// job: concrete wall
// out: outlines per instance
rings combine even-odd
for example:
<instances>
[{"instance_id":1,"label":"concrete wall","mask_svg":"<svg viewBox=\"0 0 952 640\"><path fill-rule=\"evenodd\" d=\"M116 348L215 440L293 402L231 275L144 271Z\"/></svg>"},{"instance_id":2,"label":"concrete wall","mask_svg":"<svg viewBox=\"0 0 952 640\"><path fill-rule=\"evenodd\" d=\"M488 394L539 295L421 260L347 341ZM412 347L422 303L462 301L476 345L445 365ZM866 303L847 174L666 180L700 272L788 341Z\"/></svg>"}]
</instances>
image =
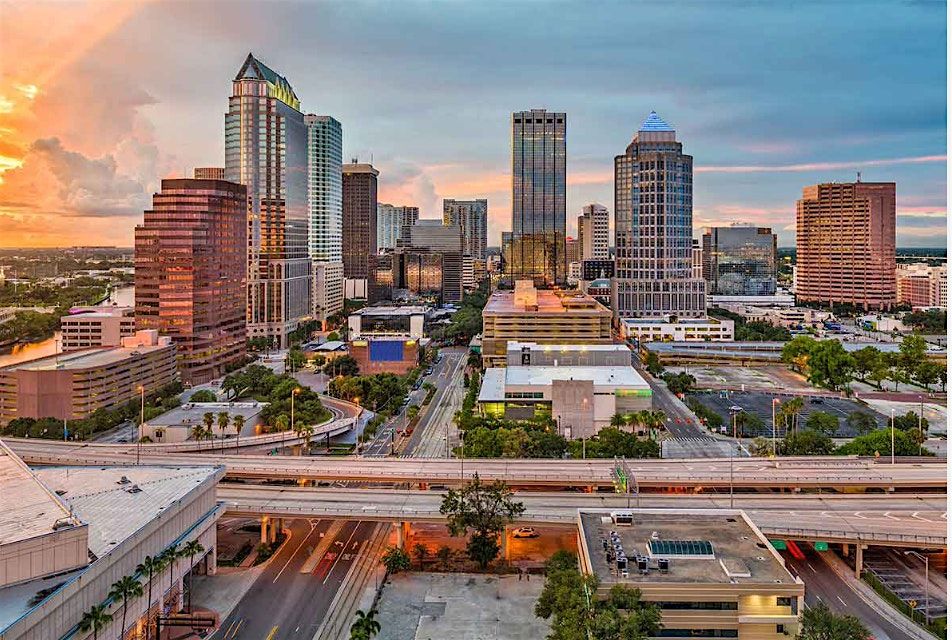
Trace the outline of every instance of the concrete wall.
<instances>
[{"instance_id":1,"label":"concrete wall","mask_svg":"<svg viewBox=\"0 0 952 640\"><path fill-rule=\"evenodd\" d=\"M596 410L596 403L594 386L591 380L554 380L551 387L552 415L561 429L561 435L573 439L593 436L596 430L594 417Z\"/></svg>"}]
</instances>

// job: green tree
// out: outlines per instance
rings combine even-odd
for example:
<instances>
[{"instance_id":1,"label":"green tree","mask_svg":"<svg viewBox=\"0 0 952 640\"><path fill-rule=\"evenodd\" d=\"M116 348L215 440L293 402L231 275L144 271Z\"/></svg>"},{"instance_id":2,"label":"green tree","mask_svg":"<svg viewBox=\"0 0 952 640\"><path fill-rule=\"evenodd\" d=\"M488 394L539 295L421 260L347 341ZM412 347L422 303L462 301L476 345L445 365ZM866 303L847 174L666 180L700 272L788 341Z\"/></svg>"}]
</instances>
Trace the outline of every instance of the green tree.
<instances>
[{"instance_id":1,"label":"green tree","mask_svg":"<svg viewBox=\"0 0 952 640\"><path fill-rule=\"evenodd\" d=\"M865 381L871 372L872 372L882 365L882 356L880 350L872 346L867 346L853 353L856 374Z\"/></svg>"},{"instance_id":2,"label":"green tree","mask_svg":"<svg viewBox=\"0 0 952 640\"><path fill-rule=\"evenodd\" d=\"M935 384L941 384L943 392L945 390L946 382L946 368L936 363L928 360L921 363L916 369L913 378L928 389Z\"/></svg>"},{"instance_id":3,"label":"green tree","mask_svg":"<svg viewBox=\"0 0 952 640\"><path fill-rule=\"evenodd\" d=\"M920 425L920 417L918 413L913 411L909 411L904 414L896 415L894 419L894 425L896 429L900 429L904 431L914 431L918 432ZM921 421L923 432L928 432L929 422L924 416Z\"/></svg>"},{"instance_id":4,"label":"green tree","mask_svg":"<svg viewBox=\"0 0 952 640\"><path fill-rule=\"evenodd\" d=\"M854 364L852 356L845 350L840 341L836 340L825 340L816 344L809 356L809 371L807 377L811 384L828 388L833 390L842 388L847 385L852 375Z\"/></svg>"},{"instance_id":5,"label":"green tree","mask_svg":"<svg viewBox=\"0 0 952 640\"><path fill-rule=\"evenodd\" d=\"M624 414L616 413L611 416L610 422L610 426L619 429L623 427L627 424L627 418Z\"/></svg>"},{"instance_id":6,"label":"green tree","mask_svg":"<svg viewBox=\"0 0 952 640\"><path fill-rule=\"evenodd\" d=\"M168 547L162 552L163 562L170 568L169 583L169 593L171 593L174 584L175 572L175 566L176 562L181 555L181 550L178 543L174 543Z\"/></svg>"},{"instance_id":7,"label":"green tree","mask_svg":"<svg viewBox=\"0 0 952 640\"><path fill-rule=\"evenodd\" d=\"M356 613L356 619L350 628L350 640L369 640L373 637L378 634L381 629L381 625L375 618L376 614L376 610L372 609L366 614L361 610L358 609Z\"/></svg>"},{"instance_id":8,"label":"green tree","mask_svg":"<svg viewBox=\"0 0 952 640\"><path fill-rule=\"evenodd\" d=\"M146 609L151 611L152 599L153 578L157 575L161 573L165 566L164 559L160 556L146 556L141 563L137 565L136 569L137 573L147 575L147 589L148 597ZM150 638L153 621L150 615L146 622L146 640Z\"/></svg>"},{"instance_id":9,"label":"green tree","mask_svg":"<svg viewBox=\"0 0 952 640\"><path fill-rule=\"evenodd\" d=\"M244 416L240 414L236 414L232 419L232 425L235 429L236 441L236 452L238 451L241 431L242 431L245 424L246 420Z\"/></svg>"},{"instance_id":10,"label":"green tree","mask_svg":"<svg viewBox=\"0 0 952 640\"><path fill-rule=\"evenodd\" d=\"M806 429L813 430L831 437L835 436L839 428L839 417L826 412L818 411L809 415L806 422Z\"/></svg>"},{"instance_id":11,"label":"green tree","mask_svg":"<svg viewBox=\"0 0 952 640\"><path fill-rule=\"evenodd\" d=\"M809 371L809 359L818 344L814 339L808 336L796 336L782 348L781 355L781 360L786 363L790 364L795 370L805 374Z\"/></svg>"},{"instance_id":12,"label":"green tree","mask_svg":"<svg viewBox=\"0 0 952 640\"><path fill-rule=\"evenodd\" d=\"M835 452L842 455L879 456L891 456L892 434L890 428L883 428L853 439L852 441L843 445ZM923 450L920 446L917 432L895 429L895 455L903 456L932 455L927 450Z\"/></svg>"},{"instance_id":13,"label":"green tree","mask_svg":"<svg viewBox=\"0 0 952 640\"><path fill-rule=\"evenodd\" d=\"M784 424L786 431L796 431L800 411L804 408L804 400L802 396L796 396L781 403L777 410L777 418Z\"/></svg>"},{"instance_id":14,"label":"green tree","mask_svg":"<svg viewBox=\"0 0 952 640\"><path fill-rule=\"evenodd\" d=\"M436 556L442 570L447 570L451 561L453 553L451 548L443 544L437 551Z\"/></svg>"},{"instance_id":15,"label":"green tree","mask_svg":"<svg viewBox=\"0 0 952 640\"><path fill-rule=\"evenodd\" d=\"M359 365L356 359L349 355L343 355L329 361L324 368L324 373L329 375L354 376L360 375Z\"/></svg>"},{"instance_id":16,"label":"green tree","mask_svg":"<svg viewBox=\"0 0 952 640\"><path fill-rule=\"evenodd\" d=\"M215 422L215 416L213 412L205 412L202 419L204 427L204 437L211 438L213 437L213 426Z\"/></svg>"},{"instance_id":17,"label":"green tree","mask_svg":"<svg viewBox=\"0 0 952 640\"><path fill-rule=\"evenodd\" d=\"M83 614L79 626L80 631L84 633L91 631L93 632L93 639L97 640L99 631L101 630L112 621L112 615L107 613L105 605L93 605L88 611Z\"/></svg>"},{"instance_id":18,"label":"green tree","mask_svg":"<svg viewBox=\"0 0 952 640\"><path fill-rule=\"evenodd\" d=\"M214 392L206 389L202 389L191 395L188 402L197 403L207 403L216 402L217 398Z\"/></svg>"},{"instance_id":19,"label":"green tree","mask_svg":"<svg viewBox=\"0 0 952 640\"><path fill-rule=\"evenodd\" d=\"M111 588L109 594L109 598L122 602L122 613L120 633L121 638L125 632L126 627L128 600L141 597L144 592L142 585L138 580L131 576L124 576L114 583Z\"/></svg>"},{"instance_id":20,"label":"green tree","mask_svg":"<svg viewBox=\"0 0 952 640\"><path fill-rule=\"evenodd\" d=\"M847 424L859 435L863 435L872 431L878 428L878 423L874 415L866 412L857 410L850 413L847 417Z\"/></svg>"},{"instance_id":21,"label":"green tree","mask_svg":"<svg viewBox=\"0 0 952 640\"><path fill-rule=\"evenodd\" d=\"M664 369L660 362L659 356L655 352L648 350L644 359L645 369L653 376L658 377L662 375L664 371Z\"/></svg>"},{"instance_id":22,"label":"green tree","mask_svg":"<svg viewBox=\"0 0 952 640\"><path fill-rule=\"evenodd\" d=\"M905 336L899 346L899 351L898 366L905 372L907 379L914 376L919 366L924 362L926 357L927 345L924 338L914 334Z\"/></svg>"},{"instance_id":23,"label":"green tree","mask_svg":"<svg viewBox=\"0 0 952 640\"><path fill-rule=\"evenodd\" d=\"M303 439L301 451L302 455L309 450L310 444L310 440L313 435L314 431L313 425L297 420L294 429L296 436Z\"/></svg>"},{"instance_id":24,"label":"green tree","mask_svg":"<svg viewBox=\"0 0 952 640\"><path fill-rule=\"evenodd\" d=\"M851 615L840 615L831 611L825 603L819 603L811 607L807 607L803 613L801 624L801 631L798 637L799 640L867 640L870 636L870 631L855 617Z\"/></svg>"},{"instance_id":25,"label":"green tree","mask_svg":"<svg viewBox=\"0 0 952 640\"><path fill-rule=\"evenodd\" d=\"M830 455L834 449L834 444L830 436L815 430L807 429L799 432L789 432L777 446L779 455L792 456Z\"/></svg>"},{"instance_id":26,"label":"green tree","mask_svg":"<svg viewBox=\"0 0 952 640\"><path fill-rule=\"evenodd\" d=\"M419 564L419 570L423 571L424 567L424 563L427 558L429 553L426 545L418 541L413 547L413 555Z\"/></svg>"},{"instance_id":27,"label":"green tree","mask_svg":"<svg viewBox=\"0 0 952 640\"><path fill-rule=\"evenodd\" d=\"M182 557L189 557L189 583L188 606L189 613L192 613L192 604L191 600L192 596L192 572L194 569L194 557L199 554L203 553L205 549L201 543L196 540L191 540L185 544L181 552Z\"/></svg>"},{"instance_id":28,"label":"green tree","mask_svg":"<svg viewBox=\"0 0 952 640\"><path fill-rule=\"evenodd\" d=\"M396 574L411 569L411 560L409 555L401 548L392 546L387 549L383 555L381 561L389 574Z\"/></svg>"},{"instance_id":29,"label":"green tree","mask_svg":"<svg viewBox=\"0 0 952 640\"><path fill-rule=\"evenodd\" d=\"M225 433L231 421L231 418L227 411L222 411L217 414L217 425L222 439L225 437Z\"/></svg>"},{"instance_id":30,"label":"green tree","mask_svg":"<svg viewBox=\"0 0 952 640\"><path fill-rule=\"evenodd\" d=\"M668 372L663 375L664 381L671 392L680 395L684 394L691 390L696 383L695 377L685 372L673 373Z\"/></svg>"},{"instance_id":31,"label":"green tree","mask_svg":"<svg viewBox=\"0 0 952 640\"><path fill-rule=\"evenodd\" d=\"M288 431L290 422L288 415L284 414L281 414L276 417L274 421L274 425L275 431L279 432Z\"/></svg>"},{"instance_id":32,"label":"green tree","mask_svg":"<svg viewBox=\"0 0 952 640\"><path fill-rule=\"evenodd\" d=\"M440 512L447 517L447 527L452 536L470 535L467 545L467 552L472 560L476 562L484 569L499 553L498 535L504 532L505 526L525 511L523 503L514 500L512 492L502 480L487 484L481 482L478 474L474 474L473 480L458 490L452 488L443 497Z\"/></svg>"}]
</instances>

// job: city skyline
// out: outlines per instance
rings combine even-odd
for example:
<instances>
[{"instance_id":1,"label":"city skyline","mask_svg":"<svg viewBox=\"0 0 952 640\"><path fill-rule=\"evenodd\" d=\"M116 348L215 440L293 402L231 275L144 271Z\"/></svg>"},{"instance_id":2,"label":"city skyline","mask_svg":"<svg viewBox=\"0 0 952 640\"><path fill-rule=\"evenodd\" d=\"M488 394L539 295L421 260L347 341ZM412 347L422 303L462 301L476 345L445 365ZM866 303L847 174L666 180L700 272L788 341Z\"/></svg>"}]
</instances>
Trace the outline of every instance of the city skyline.
<instances>
[{"instance_id":1,"label":"city skyline","mask_svg":"<svg viewBox=\"0 0 952 640\"><path fill-rule=\"evenodd\" d=\"M856 179L897 182L899 246L945 246L946 219L944 4L883 5L876 11L849 5L814 5L810 12L772 5L696 7L671 27L672 8L649 4L622 13L607 5L590 11L565 3L559 11L531 17L540 27L520 34L516 27L525 8L509 7L514 19L503 25L492 19L500 6L402 4L399 12L377 12L369 5L286 3L262 6L235 4L224 18L212 3L132 5L3 5L2 39L19 52L0 61L0 233L4 246L63 246L73 244L132 245L132 231L162 177L190 176L192 167L218 165L223 150L221 115L230 76L250 50L291 79L302 103L338 119L346 129L344 156L372 162L381 170L380 200L420 206L422 218L439 218L442 198L489 199L489 246L497 246L510 218L508 117L513 110L531 106L564 110L571 120L567 167L568 235L576 237L575 217L586 202L611 202L613 156L649 110L660 112L692 142L696 176L695 228L741 222L774 227L781 246L793 246L795 205L803 185ZM594 29L601 37L573 50L570 62L550 69L510 58L513 52L544 39L561 51ZM678 54L643 65L655 45L672 37L685 39ZM809 57L796 54L803 43L797 32L826 24L811 33ZM386 35L394 20L410 37L394 39ZM636 42L628 37L634 20L647 27ZM721 22L725 12L734 18L724 31L704 28ZM345 43L364 41L362 56L354 56ZM462 26L482 37L459 41ZM481 99L474 103L470 84L479 83ZM392 98L383 102L366 98L382 94ZM725 55L707 56L712 47Z\"/></svg>"}]
</instances>

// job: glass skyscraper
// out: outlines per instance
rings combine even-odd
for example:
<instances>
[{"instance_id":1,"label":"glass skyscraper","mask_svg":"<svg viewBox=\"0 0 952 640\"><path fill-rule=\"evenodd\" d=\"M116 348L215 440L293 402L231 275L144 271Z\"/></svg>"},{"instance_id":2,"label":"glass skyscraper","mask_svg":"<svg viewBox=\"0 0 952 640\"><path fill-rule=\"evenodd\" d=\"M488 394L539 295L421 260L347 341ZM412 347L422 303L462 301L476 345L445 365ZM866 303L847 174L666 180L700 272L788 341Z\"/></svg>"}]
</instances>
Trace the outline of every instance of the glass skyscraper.
<instances>
[{"instance_id":1,"label":"glass skyscraper","mask_svg":"<svg viewBox=\"0 0 952 640\"><path fill-rule=\"evenodd\" d=\"M487 235L488 201L484 199L466 200L443 199L443 224L461 227L463 235L463 253L476 259L482 259L486 258Z\"/></svg>"},{"instance_id":2,"label":"glass skyscraper","mask_svg":"<svg viewBox=\"0 0 952 640\"><path fill-rule=\"evenodd\" d=\"M704 279L692 276L693 158L683 153L674 128L652 111L622 155L615 156L615 206L616 270L612 285L612 304L618 318L636 318L676 316L685 317L703 317L706 309Z\"/></svg>"},{"instance_id":3,"label":"glass skyscraper","mask_svg":"<svg viewBox=\"0 0 952 640\"><path fill-rule=\"evenodd\" d=\"M776 291L777 253L776 236L770 228L747 226L705 228L702 238L702 270L710 295L756 296L774 295Z\"/></svg>"},{"instance_id":4,"label":"glass skyscraper","mask_svg":"<svg viewBox=\"0 0 952 640\"><path fill-rule=\"evenodd\" d=\"M512 113L512 237L507 259L506 273L511 280L530 279L538 286L563 285L566 281L565 239L566 233L566 114L535 109Z\"/></svg>"},{"instance_id":5,"label":"glass skyscraper","mask_svg":"<svg viewBox=\"0 0 952 640\"><path fill-rule=\"evenodd\" d=\"M309 219L309 253L313 267L313 315L322 322L343 308L342 216L342 127L340 122L330 116L309 114L304 118L307 129L307 188Z\"/></svg>"},{"instance_id":6,"label":"glass skyscraper","mask_svg":"<svg viewBox=\"0 0 952 640\"><path fill-rule=\"evenodd\" d=\"M307 197L307 129L298 99L289 82L249 54L233 82L233 91L225 118L225 180L246 185L250 202L249 223L247 319L248 337L266 337L281 347L287 347L287 335L312 314L311 285L312 273L308 237L310 220Z\"/></svg>"}]
</instances>

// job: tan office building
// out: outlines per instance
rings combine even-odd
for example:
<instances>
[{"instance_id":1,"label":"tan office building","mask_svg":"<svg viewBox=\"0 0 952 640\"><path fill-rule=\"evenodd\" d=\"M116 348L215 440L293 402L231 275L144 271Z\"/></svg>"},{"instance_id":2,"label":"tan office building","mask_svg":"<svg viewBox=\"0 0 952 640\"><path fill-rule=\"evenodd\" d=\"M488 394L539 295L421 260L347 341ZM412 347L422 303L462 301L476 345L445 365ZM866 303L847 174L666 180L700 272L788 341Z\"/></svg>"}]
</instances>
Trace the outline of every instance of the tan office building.
<instances>
[{"instance_id":1,"label":"tan office building","mask_svg":"<svg viewBox=\"0 0 952 640\"><path fill-rule=\"evenodd\" d=\"M140 385L148 395L177 380L175 348L169 337L160 337L153 331L138 331L133 337L124 338L120 347L89 349L26 361L0 369L0 426L18 417L33 418L82 419L101 408L111 409L140 396Z\"/></svg>"},{"instance_id":2,"label":"tan office building","mask_svg":"<svg viewBox=\"0 0 952 640\"><path fill-rule=\"evenodd\" d=\"M596 597L604 598L615 584L641 589L642 599L659 606L665 637L694 638L738 638L742 640L778 640L796 637L800 629L800 613L803 609L804 584L787 570L783 559L743 511L730 509L674 510L629 509L579 511L578 527L581 570L600 579Z\"/></svg>"},{"instance_id":3,"label":"tan office building","mask_svg":"<svg viewBox=\"0 0 952 640\"><path fill-rule=\"evenodd\" d=\"M68 351L98 347L119 346L123 337L132 336L135 332L135 320L133 307L82 307L71 309L68 315L61 317L62 350Z\"/></svg>"},{"instance_id":4,"label":"tan office building","mask_svg":"<svg viewBox=\"0 0 952 640\"><path fill-rule=\"evenodd\" d=\"M828 304L849 304L868 310L887 310L896 303L896 183L826 183L805 187L802 199L797 202L797 251L796 296L798 301Z\"/></svg>"},{"instance_id":5,"label":"tan office building","mask_svg":"<svg viewBox=\"0 0 952 640\"><path fill-rule=\"evenodd\" d=\"M587 344L592 345L612 343L611 311L586 294L575 291L541 290L535 289L530 281L517 281L515 291L497 291L493 293L483 311L482 355L484 367L505 367L507 357L507 345L508 341L531 342L542 344Z\"/></svg>"}]
</instances>

